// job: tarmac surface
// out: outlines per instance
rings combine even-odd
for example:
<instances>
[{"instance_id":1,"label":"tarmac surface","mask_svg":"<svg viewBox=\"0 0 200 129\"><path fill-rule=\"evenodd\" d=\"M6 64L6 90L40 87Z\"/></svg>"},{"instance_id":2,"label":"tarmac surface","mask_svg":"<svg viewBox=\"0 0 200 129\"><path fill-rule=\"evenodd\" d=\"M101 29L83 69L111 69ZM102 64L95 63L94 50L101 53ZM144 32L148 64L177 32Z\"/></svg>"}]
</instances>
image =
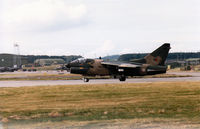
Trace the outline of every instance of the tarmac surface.
<instances>
[{"instance_id":1,"label":"tarmac surface","mask_svg":"<svg viewBox=\"0 0 200 129\"><path fill-rule=\"evenodd\" d=\"M193 77L183 77L165 78L140 78L128 79L124 82L121 82L117 79L92 79L88 82L87 83L82 80L49 80L25 81L0 81L0 87L16 87L33 86L47 86L64 85L74 85L91 84L106 84L123 83L143 83L160 82L175 82L192 81L200 81L200 72L169 72L168 74L186 75L190 75Z\"/></svg>"}]
</instances>

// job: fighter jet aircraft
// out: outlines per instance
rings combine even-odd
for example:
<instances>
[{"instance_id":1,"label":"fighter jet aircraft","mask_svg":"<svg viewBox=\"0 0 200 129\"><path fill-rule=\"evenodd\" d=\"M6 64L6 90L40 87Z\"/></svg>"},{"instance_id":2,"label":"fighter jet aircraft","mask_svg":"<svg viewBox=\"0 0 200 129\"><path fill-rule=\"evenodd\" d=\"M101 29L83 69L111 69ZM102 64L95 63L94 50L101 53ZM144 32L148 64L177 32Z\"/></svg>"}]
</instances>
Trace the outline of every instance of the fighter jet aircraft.
<instances>
[{"instance_id":1,"label":"fighter jet aircraft","mask_svg":"<svg viewBox=\"0 0 200 129\"><path fill-rule=\"evenodd\" d=\"M165 43L154 51L143 58L141 59L133 59L129 61L104 61L101 59L87 59L81 58L73 61L66 65L66 66L70 71L70 73L76 74L80 74L84 76L83 81L84 79L84 83L89 81L89 76L105 76L110 75L108 76L118 77L120 81L125 81L128 76L139 76L152 75L157 74L166 73L167 68L165 65L165 61L168 55L170 49L170 45L169 43Z\"/></svg>"}]
</instances>

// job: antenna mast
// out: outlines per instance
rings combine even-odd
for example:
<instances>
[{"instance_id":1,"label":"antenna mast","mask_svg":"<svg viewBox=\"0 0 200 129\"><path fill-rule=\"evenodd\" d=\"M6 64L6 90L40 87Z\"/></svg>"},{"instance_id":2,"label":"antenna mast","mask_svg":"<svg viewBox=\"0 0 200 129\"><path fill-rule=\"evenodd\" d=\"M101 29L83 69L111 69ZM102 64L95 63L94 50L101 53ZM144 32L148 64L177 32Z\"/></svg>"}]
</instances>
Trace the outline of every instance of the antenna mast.
<instances>
[{"instance_id":1,"label":"antenna mast","mask_svg":"<svg viewBox=\"0 0 200 129\"><path fill-rule=\"evenodd\" d=\"M21 67L21 59L19 46L16 41L14 44L14 50L13 63L13 67L16 68L17 68Z\"/></svg>"}]
</instances>

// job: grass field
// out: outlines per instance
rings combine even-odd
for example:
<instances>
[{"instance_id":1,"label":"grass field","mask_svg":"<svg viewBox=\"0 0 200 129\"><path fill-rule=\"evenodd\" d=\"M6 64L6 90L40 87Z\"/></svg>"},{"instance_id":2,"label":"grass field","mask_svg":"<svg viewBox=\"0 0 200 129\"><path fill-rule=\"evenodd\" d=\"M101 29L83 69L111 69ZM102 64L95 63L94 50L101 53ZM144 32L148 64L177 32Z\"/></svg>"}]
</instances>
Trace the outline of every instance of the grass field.
<instances>
[{"instance_id":1,"label":"grass field","mask_svg":"<svg viewBox=\"0 0 200 129\"><path fill-rule=\"evenodd\" d=\"M103 120L126 119L142 119L155 118L164 119L162 118L171 119L184 119L195 122L200 122L200 82L164 82L162 83L153 83L131 84L109 84L91 85L55 86L31 87L9 88L0 88L0 112L1 120L4 122L19 120L44 121L53 120L51 121L70 120L80 121Z\"/></svg>"}]
</instances>

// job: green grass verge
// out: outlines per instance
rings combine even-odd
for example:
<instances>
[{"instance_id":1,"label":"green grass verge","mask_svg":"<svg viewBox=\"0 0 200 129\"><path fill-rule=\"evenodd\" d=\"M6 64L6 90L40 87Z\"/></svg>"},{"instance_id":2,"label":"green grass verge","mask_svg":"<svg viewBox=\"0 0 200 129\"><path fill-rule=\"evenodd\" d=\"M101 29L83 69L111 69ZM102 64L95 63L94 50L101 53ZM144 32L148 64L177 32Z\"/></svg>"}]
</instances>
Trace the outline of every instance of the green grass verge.
<instances>
[{"instance_id":1,"label":"green grass verge","mask_svg":"<svg viewBox=\"0 0 200 129\"><path fill-rule=\"evenodd\" d=\"M44 121L53 120L57 121L62 120L78 120L76 121L96 120L128 119L139 118L170 118L177 119L181 118L198 121L200 120L200 82L164 82L162 83L153 83L131 84L111 84L89 85L66 86L38 87L3 88L0 88L0 115L3 120L26 120Z\"/></svg>"}]
</instances>

